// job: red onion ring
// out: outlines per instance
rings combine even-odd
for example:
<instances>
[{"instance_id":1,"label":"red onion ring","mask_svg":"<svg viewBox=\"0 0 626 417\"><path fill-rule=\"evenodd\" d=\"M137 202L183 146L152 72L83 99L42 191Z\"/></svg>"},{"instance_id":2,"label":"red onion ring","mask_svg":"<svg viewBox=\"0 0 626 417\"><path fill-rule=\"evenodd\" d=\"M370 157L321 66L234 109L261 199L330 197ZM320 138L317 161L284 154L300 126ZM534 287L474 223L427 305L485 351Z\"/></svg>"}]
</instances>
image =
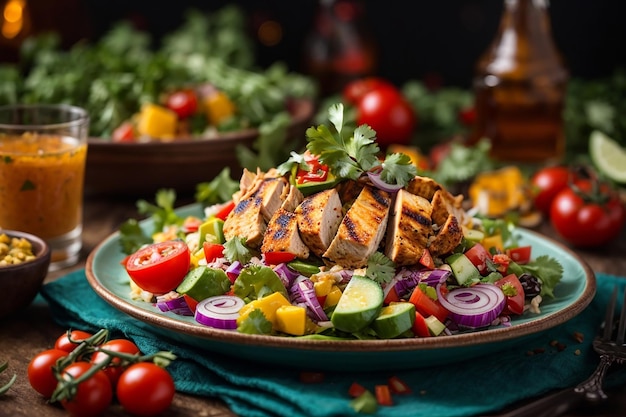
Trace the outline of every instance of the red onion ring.
<instances>
[{"instance_id":1,"label":"red onion ring","mask_svg":"<svg viewBox=\"0 0 626 417\"><path fill-rule=\"evenodd\" d=\"M394 184L390 184L382 180L379 173L367 172L368 177L374 186L382 190L387 192L394 193L398 191L404 187L402 185Z\"/></svg>"},{"instance_id":2,"label":"red onion ring","mask_svg":"<svg viewBox=\"0 0 626 417\"><path fill-rule=\"evenodd\" d=\"M228 295L220 295L207 298L199 302L196 308L195 316L195 320L201 324L211 327L222 329L233 330L237 328L237 323L236 321L239 316L239 312L245 303L242 299L236 296Z\"/></svg>"},{"instance_id":3,"label":"red onion ring","mask_svg":"<svg viewBox=\"0 0 626 417\"><path fill-rule=\"evenodd\" d=\"M495 285L486 283L482 283L469 287L455 288L444 295L441 291L441 284L436 286L437 295L440 302L449 312L449 318L458 325L474 329L490 325L502 312L506 305L506 298L501 289Z\"/></svg>"},{"instance_id":4,"label":"red onion ring","mask_svg":"<svg viewBox=\"0 0 626 417\"><path fill-rule=\"evenodd\" d=\"M156 307L161 311L166 312L170 312L181 315L188 316L192 316L193 314L182 294L174 298L168 298L168 294L164 295L166 296L157 297Z\"/></svg>"}]
</instances>

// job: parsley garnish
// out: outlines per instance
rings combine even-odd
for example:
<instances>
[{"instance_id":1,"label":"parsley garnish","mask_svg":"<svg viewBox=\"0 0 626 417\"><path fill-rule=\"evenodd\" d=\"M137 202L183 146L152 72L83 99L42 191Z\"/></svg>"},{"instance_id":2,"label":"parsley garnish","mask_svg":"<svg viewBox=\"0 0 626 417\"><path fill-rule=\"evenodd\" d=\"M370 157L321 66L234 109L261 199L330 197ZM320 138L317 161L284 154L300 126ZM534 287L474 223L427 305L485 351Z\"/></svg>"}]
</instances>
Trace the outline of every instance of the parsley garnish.
<instances>
[{"instance_id":1,"label":"parsley garnish","mask_svg":"<svg viewBox=\"0 0 626 417\"><path fill-rule=\"evenodd\" d=\"M252 257L250 250L246 246L246 238L235 237L230 239L224 243L224 254L225 258L231 262L239 261L243 265L247 264Z\"/></svg>"},{"instance_id":2,"label":"parsley garnish","mask_svg":"<svg viewBox=\"0 0 626 417\"><path fill-rule=\"evenodd\" d=\"M368 258L366 276L367 277L381 284L389 283L393 278L396 272L395 263L381 252L375 252Z\"/></svg>"},{"instance_id":3,"label":"parsley garnish","mask_svg":"<svg viewBox=\"0 0 626 417\"><path fill-rule=\"evenodd\" d=\"M563 268L557 259L554 258L547 255L543 255L538 257L534 260L524 265L520 265L523 270L531 274L541 280L541 296L547 296L554 298L553 290L560 281L563 274Z\"/></svg>"},{"instance_id":4,"label":"parsley garnish","mask_svg":"<svg viewBox=\"0 0 626 417\"><path fill-rule=\"evenodd\" d=\"M344 107L342 103L331 105L328 111L330 120L335 130L334 134L326 125L319 125L315 128L308 128L306 134L308 142L307 149L312 153L319 156L319 162L328 165L335 176L344 179L358 180L362 175L368 172L380 172L381 178L389 184L407 185L417 174L417 170L408 156L401 154L388 154L382 163L379 157L380 149L376 142L376 132L367 125L359 125L351 134L343 131L344 123Z\"/></svg>"},{"instance_id":5,"label":"parsley garnish","mask_svg":"<svg viewBox=\"0 0 626 417\"><path fill-rule=\"evenodd\" d=\"M209 182L204 182L197 185L195 196L196 201L206 206L222 203L224 203L232 199L232 195L239 190L239 183L230 177L230 167L225 167L214 179Z\"/></svg>"}]
</instances>

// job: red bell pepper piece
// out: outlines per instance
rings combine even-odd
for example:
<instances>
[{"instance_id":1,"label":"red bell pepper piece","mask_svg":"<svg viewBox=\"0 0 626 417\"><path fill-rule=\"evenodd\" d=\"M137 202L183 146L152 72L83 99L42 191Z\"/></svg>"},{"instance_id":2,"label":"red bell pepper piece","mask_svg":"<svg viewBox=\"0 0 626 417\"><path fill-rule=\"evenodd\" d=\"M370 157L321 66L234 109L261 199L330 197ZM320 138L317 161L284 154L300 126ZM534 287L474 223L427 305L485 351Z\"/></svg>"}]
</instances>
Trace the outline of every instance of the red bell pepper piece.
<instances>
[{"instance_id":1,"label":"red bell pepper piece","mask_svg":"<svg viewBox=\"0 0 626 417\"><path fill-rule=\"evenodd\" d=\"M265 264L270 265L277 265L281 263L286 263L292 261L296 258L296 255L289 252L273 251L275 252L267 252L263 254Z\"/></svg>"},{"instance_id":2,"label":"red bell pepper piece","mask_svg":"<svg viewBox=\"0 0 626 417\"><path fill-rule=\"evenodd\" d=\"M393 400L391 395L391 391L388 385L375 385L375 394L378 404L382 406L393 406Z\"/></svg>"},{"instance_id":3,"label":"red bell pepper piece","mask_svg":"<svg viewBox=\"0 0 626 417\"><path fill-rule=\"evenodd\" d=\"M215 214L215 217L220 219L224 221L228 216L233 209L234 209L235 205L234 201L231 200L223 205L221 209Z\"/></svg>"},{"instance_id":4,"label":"red bell pepper piece","mask_svg":"<svg viewBox=\"0 0 626 417\"><path fill-rule=\"evenodd\" d=\"M203 249L207 263L211 263L218 258L223 257L224 246L220 244L216 244L208 242L204 242Z\"/></svg>"},{"instance_id":5,"label":"red bell pepper piece","mask_svg":"<svg viewBox=\"0 0 626 417\"><path fill-rule=\"evenodd\" d=\"M348 393L351 397L356 398L362 395L367 389L362 385L357 382L353 382L349 388Z\"/></svg>"}]
</instances>

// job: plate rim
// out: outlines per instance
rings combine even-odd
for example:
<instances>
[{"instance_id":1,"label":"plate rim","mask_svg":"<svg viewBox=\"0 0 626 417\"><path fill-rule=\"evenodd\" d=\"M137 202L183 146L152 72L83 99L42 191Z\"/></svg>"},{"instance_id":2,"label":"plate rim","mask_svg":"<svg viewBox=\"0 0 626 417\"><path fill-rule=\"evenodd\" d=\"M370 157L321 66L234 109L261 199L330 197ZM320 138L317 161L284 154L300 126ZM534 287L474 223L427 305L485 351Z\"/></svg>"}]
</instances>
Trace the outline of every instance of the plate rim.
<instances>
[{"instance_id":1,"label":"plate rim","mask_svg":"<svg viewBox=\"0 0 626 417\"><path fill-rule=\"evenodd\" d=\"M380 351L389 352L452 349L508 341L539 333L562 324L581 313L591 302L595 295L597 286L595 274L591 268L583 259L567 246L533 230L517 228L537 239L543 240L568 254L583 270L585 281L583 291L577 299L573 300L564 308L541 317L512 326L440 337L362 340L324 340L305 338L262 335L253 335L213 328L181 320L173 316L162 315L148 309L137 306L109 290L96 275L94 269L94 262L97 255L104 246L109 244L119 236L119 231L114 232L97 245L89 254L86 262L85 271L88 283L99 296L113 307L124 313L141 321L164 329L212 342L251 345L268 348L331 352L331 351L350 352Z\"/></svg>"}]
</instances>

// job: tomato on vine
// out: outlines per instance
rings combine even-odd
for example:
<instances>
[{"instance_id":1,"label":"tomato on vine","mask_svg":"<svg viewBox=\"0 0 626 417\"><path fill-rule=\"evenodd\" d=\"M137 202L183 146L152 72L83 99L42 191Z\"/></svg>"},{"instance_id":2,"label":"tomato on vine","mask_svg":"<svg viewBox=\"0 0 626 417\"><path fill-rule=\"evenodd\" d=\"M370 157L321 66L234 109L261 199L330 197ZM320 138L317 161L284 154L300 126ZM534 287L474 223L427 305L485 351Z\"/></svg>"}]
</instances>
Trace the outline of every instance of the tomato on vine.
<instances>
[{"instance_id":1,"label":"tomato on vine","mask_svg":"<svg viewBox=\"0 0 626 417\"><path fill-rule=\"evenodd\" d=\"M62 351L71 352L84 340L89 338L93 335L91 333L80 330L72 330L69 334L69 338L67 332L59 336L55 342L55 349L64 350Z\"/></svg>"},{"instance_id":2,"label":"tomato on vine","mask_svg":"<svg viewBox=\"0 0 626 417\"><path fill-rule=\"evenodd\" d=\"M132 355L140 354L141 352L135 343L126 339L112 339L99 346L94 354L91 358L90 363L97 365L104 365L103 371L109 379L114 388L117 383L120 376L126 369L123 365L123 361L118 357L111 358L110 354L107 352L114 352Z\"/></svg>"},{"instance_id":3,"label":"tomato on vine","mask_svg":"<svg viewBox=\"0 0 626 417\"><path fill-rule=\"evenodd\" d=\"M175 392L175 387L174 382L171 376L165 369L151 362L141 362L132 365L121 375L117 385L116 391L117 399L125 410L134 415L141 416L154 416L159 414L165 410L171 405Z\"/></svg>"},{"instance_id":4,"label":"tomato on vine","mask_svg":"<svg viewBox=\"0 0 626 417\"><path fill-rule=\"evenodd\" d=\"M113 390L109 380L102 370L98 370L78 384L75 395L70 399L62 399L61 404L69 413L72 417L85 417L99 415L107 409L113 400ZM75 380L82 376L92 369L92 365L87 362L74 362L66 367L62 372L62 378L67 381Z\"/></svg>"},{"instance_id":5,"label":"tomato on vine","mask_svg":"<svg viewBox=\"0 0 626 417\"><path fill-rule=\"evenodd\" d=\"M542 212L545 216L549 216L551 204L554 199L559 192L567 187L575 178L574 172L569 168L565 166L551 166L540 169L532 175L530 182L532 188L533 202L536 209Z\"/></svg>"},{"instance_id":6,"label":"tomato on vine","mask_svg":"<svg viewBox=\"0 0 626 417\"><path fill-rule=\"evenodd\" d=\"M605 184L600 183L595 179L581 179L557 193L551 205L550 212L551 224L561 237L573 245L579 247L592 247L606 244L619 236L626 221L626 209L617 194Z\"/></svg>"},{"instance_id":7,"label":"tomato on vine","mask_svg":"<svg viewBox=\"0 0 626 417\"><path fill-rule=\"evenodd\" d=\"M64 358L68 355L68 352L60 349L49 349L41 352L31 359L27 369L28 379L30 384L33 389L46 398L50 398L52 395L56 387L58 382L53 372L52 367L56 364L59 359Z\"/></svg>"}]
</instances>

